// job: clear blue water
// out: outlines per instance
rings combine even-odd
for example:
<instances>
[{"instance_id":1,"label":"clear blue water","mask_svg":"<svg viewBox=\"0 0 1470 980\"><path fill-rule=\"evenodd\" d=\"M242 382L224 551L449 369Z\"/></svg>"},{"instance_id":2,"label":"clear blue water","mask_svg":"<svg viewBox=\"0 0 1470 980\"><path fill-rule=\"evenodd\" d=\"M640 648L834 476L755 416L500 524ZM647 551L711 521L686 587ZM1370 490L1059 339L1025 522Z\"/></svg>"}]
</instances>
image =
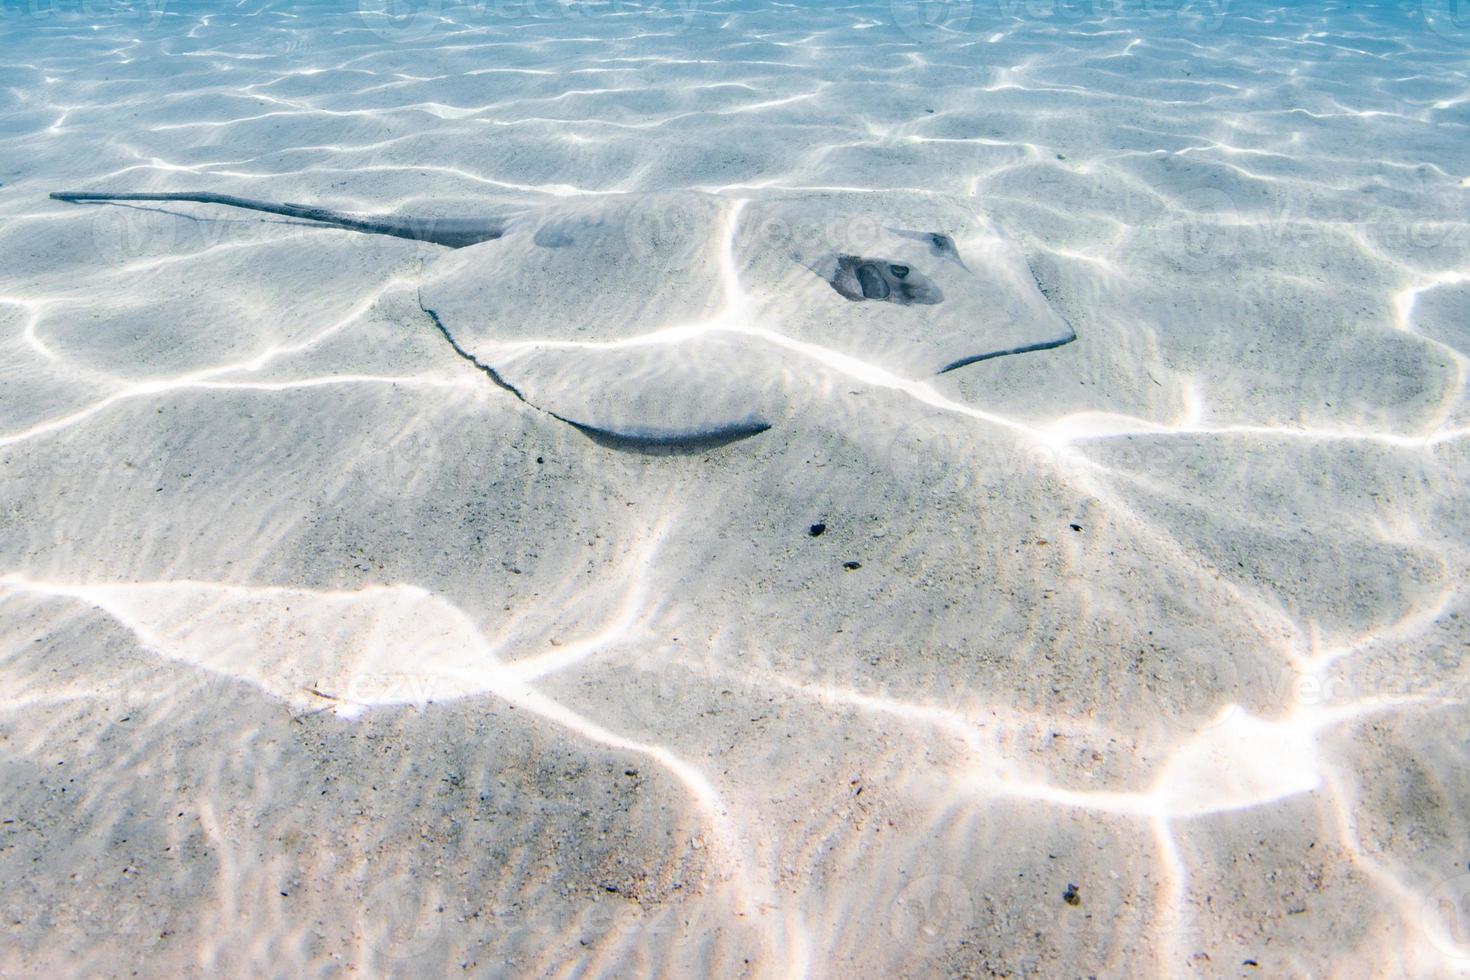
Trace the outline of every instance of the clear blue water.
<instances>
[{"instance_id":1,"label":"clear blue water","mask_svg":"<svg viewBox=\"0 0 1470 980\"><path fill-rule=\"evenodd\" d=\"M1470 319L1470 11L1455 3L809 2L0 2L0 780L1 973L46 976L1449 976L1470 964L1465 691Z\"/></svg>"}]
</instances>

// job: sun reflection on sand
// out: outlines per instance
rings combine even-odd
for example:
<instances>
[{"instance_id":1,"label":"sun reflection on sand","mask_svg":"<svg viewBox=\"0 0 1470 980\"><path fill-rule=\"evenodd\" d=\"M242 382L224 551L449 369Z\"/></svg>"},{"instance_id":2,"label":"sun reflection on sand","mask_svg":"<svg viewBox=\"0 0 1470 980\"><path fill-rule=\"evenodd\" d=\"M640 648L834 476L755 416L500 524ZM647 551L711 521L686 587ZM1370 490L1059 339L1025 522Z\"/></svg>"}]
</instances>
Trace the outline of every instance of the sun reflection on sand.
<instances>
[{"instance_id":1,"label":"sun reflection on sand","mask_svg":"<svg viewBox=\"0 0 1470 980\"><path fill-rule=\"evenodd\" d=\"M247 3L228 12L168 4L156 28L119 9L6 17L0 295L0 571L7 764L3 970L50 974L119 972L845 976L1332 974L1445 976L1470 970L1465 840L1467 481L1465 175L1455 139L1469 98L1453 21L1368 8L1086 6L918 11L918 6L429 4L431 16ZM708 195L710 277L677 284L697 311L665 322L633 312L650 285L628 266L534 288L553 313L573 284L607 315L553 337L521 324L494 349L513 365L547 352L693 357L705 342L782 400L761 438L676 459L620 453L547 423L445 349L415 302L434 251L251 217L57 207L48 191L80 186L211 189L385 212L529 214L692 190ZM1081 342L935 376L783 322L741 243L771 199L897 200L962 204L1005 231ZM535 284L535 252L488 271Z\"/></svg>"}]
</instances>

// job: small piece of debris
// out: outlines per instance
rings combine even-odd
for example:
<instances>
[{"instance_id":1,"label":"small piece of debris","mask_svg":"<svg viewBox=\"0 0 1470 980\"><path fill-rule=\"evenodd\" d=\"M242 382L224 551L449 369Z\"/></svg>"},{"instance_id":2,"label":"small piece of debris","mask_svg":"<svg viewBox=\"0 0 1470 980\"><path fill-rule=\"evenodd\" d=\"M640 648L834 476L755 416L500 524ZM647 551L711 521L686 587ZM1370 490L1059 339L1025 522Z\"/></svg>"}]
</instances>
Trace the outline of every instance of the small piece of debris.
<instances>
[{"instance_id":1,"label":"small piece of debris","mask_svg":"<svg viewBox=\"0 0 1470 980\"><path fill-rule=\"evenodd\" d=\"M810 525L808 532L810 536L815 537L819 536L825 532L826 528L826 524L823 522L818 522Z\"/></svg>"},{"instance_id":2,"label":"small piece of debris","mask_svg":"<svg viewBox=\"0 0 1470 980\"><path fill-rule=\"evenodd\" d=\"M847 570L856 570L862 567L860 562L856 561L848 561L843 563L843 568Z\"/></svg>"},{"instance_id":3,"label":"small piece of debris","mask_svg":"<svg viewBox=\"0 0 1470 980\"><path fill-rule=\"evenodd\" d=\"M1078 532L1080 533L1083 529L1081 525L1076 523L1072 523L1068 525L1074 532Z\"/></svg>"},{"instance_id":4,"label":"small piece of debris","mask_svg":"<svg viewBox=\"0 0 1470 980\"><path fill-rule=\"evenodd\" d=\"M1081 903L1080 895L1077 886L1070 882L1063 894L1063 898L1066 903L1072 906L1079 906Z\"/></svg>"},{"instance_id":5,"label":"small piece of debris","mask_svg":"<svg viewBox=\"0 0 1470 980\"><path fill-rule=\"evenodd\" d=\"M635 777L639 775L639 770L633 768L629 768L624 771L624 776Z\"/></svg>"}]
</instances>

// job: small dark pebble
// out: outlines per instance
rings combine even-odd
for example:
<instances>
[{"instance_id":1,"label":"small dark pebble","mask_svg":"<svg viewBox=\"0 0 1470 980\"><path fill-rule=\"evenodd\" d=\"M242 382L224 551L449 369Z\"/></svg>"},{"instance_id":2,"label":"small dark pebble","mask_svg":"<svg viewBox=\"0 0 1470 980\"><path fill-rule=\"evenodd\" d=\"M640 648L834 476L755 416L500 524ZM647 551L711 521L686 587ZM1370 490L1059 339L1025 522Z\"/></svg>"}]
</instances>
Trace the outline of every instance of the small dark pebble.
<instances>
[{"instance_id":1,"label":"small dark pebble","mask_svg":"<svg viewBox=\"0 0 1470 980\"><path fill-rule=\"evenodd\" d=\"M813 537L819 536L825 532L827 526L822 522L813 523L809 528L809 535Z\"/></svg>"},{"instance_id":2,"label":"small dark pebble","mask_svg":"<svg viewBox=\"0 0 1470 980\"><path fill-rule=\"evenodd\" d=\"M926 108L924 112L933 114L936 111L932 108Z\"/></svg>"},{"instance_id":3,"label":"small dark pebble","mask_svg":"<svg viewBox=\"0 0 1470 980\"><path fill-rule=\"evenodd\" d=\"M1055 156L1059 160L1063 160L1063 161L1067 159L1065 155L1059 153Z\"/></svg>"},{"instance_id":4,"label":"small dark pebble","mask_svg":"<svg viewBox=\"0 0 1470 980\"><path fill-rule=\"evenodd\" d=\"M1077 886L1069 882L1063 895L1064 901L1068 904L1074 906L1079 906L1081 901Z\"/></svg>"},{"instance_id":5,"label":"small dark pebble","mask_svg":"<svg viewBox=\"0 0 1470 980\"><path fill-rule=\"evenodd\" d=\"M536 464L544 464L544 458L539 455L536 459Z\"/></svg>"},{"instance_id":6,"label":"small dark pebble","mask_svg":"<svg viewBox=\"0 0 1470 980\"><path fill-rule=\"evenodd\" d=\"M634 777L640 774L637 769L630 769L625 769L624 776Z\"/></svg>"},{"instance_id":7,"label":"small dark pebble","mask_svg":"<svg viewBox=\"0 0 1470 980\"><path fill-rule=\"evenodd\" d=\"M847 570L856 570L862 567L860 562L856 561L843 562L843 568Z\"/></svg>"},{"instance_id":8,"label":"small dark pebble","mask_svg":"<svg viewBox=\"0 0 1470 980\"><path fill-rule=\"evenodd\" d=\"M1253 959L1245 959L1242 965L1254 967L1258 967L1259 965L1257 961Z\"/></svg>"},{"instance_id":9,"label":"small dark pebble","mask_svg":"<svg viewBox=\"0 0 1470 980\"><path fill-rule=\"evenodd\" d=\"M1080 524L1073 523L1068 526L1075 532L1081 532L1083 529Z\"/></svg>"}]
</instances>

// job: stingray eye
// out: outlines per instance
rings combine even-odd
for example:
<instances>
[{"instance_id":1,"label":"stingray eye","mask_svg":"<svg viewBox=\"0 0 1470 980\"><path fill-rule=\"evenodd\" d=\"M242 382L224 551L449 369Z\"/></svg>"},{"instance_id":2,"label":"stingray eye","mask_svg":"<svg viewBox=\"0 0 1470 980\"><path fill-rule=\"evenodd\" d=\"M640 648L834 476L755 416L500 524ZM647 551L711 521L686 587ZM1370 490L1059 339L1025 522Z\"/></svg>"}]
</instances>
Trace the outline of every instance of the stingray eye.
<instances>
[{"instance_id":1,"label":"stingray eye","mask_svg":"<svg viewBox=\"0 0 1470 980\"><path fill-rule=\"evenodd\" d=\"M899 279L903 279L908 275L910 270L908 266L894 264L890 264L889 269L892 274Z\"/></svg>"}]
</instances>

